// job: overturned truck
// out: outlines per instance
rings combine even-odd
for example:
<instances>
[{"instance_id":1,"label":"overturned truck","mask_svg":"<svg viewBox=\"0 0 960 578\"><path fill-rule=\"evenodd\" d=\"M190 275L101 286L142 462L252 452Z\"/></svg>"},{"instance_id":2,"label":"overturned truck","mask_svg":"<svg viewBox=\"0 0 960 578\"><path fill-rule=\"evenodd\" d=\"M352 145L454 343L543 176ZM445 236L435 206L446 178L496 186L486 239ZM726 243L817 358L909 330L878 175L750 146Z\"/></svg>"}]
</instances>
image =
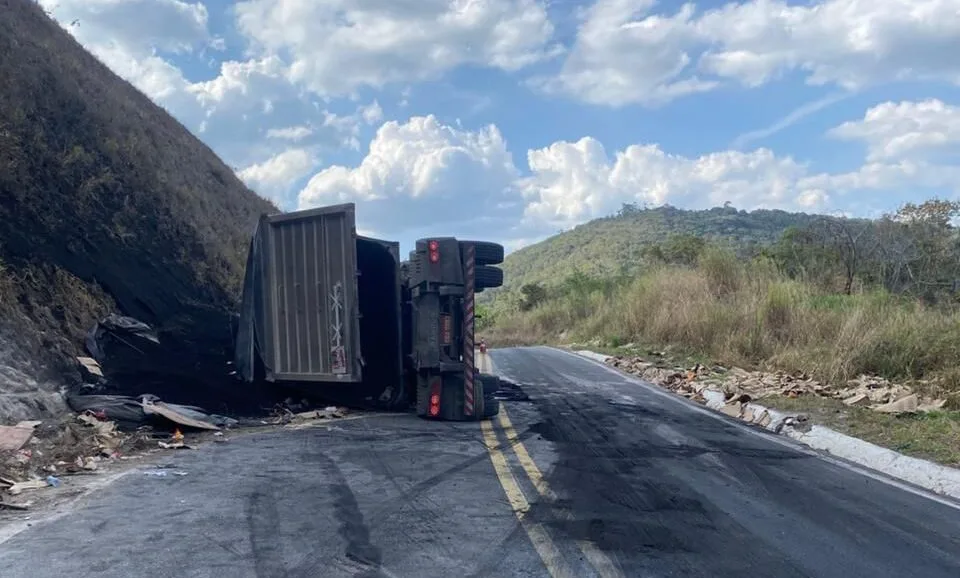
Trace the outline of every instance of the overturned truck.
<instances>
[{"instance_id":1,"label":"overturned truck","mask_svg":"<svg viewBox=\"0 0 960 578\"><path fill-rule=\"evenodd\" d=\"M324 396L396 411L412 407L424 418L455 420L480 419L498 414L500 402L493 397L499 381L494 376L478 373L475 361L475 293L503 285L503 271L495 266L503 261L504 247L494 243L443 238L420 239L406 261L401 261L399 243L358 236L355 225L355 207L352 203L289 213L262 216L250 246L235 344L235 366L240 378L248 382L275 382Z\"/></svg>"}]
</instances>

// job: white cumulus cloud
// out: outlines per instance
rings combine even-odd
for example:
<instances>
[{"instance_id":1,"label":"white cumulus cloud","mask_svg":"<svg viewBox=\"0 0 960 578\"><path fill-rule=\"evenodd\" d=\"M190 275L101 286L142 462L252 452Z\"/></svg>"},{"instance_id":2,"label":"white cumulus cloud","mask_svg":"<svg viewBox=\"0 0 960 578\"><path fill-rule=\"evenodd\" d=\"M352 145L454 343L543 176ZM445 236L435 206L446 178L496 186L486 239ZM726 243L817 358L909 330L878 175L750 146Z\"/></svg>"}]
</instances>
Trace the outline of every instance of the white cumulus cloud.
<instances>
[{"instance_id":1,"label":"white cumulus cloud","mask_svg":"<svg viewBox=\"0 0 960 578\"><path fill-rule=\"evenodd\" d=\"M868 146L868 160L875 162L894 159L911 158L928 155L935 150L949 148L958 149L960 144L960 107L949 105L938 99L930 99L922 101L885 102L867 110L862 120L846 122L830 131L830 135L838 139L861 141Z\"/></svg>"},{"instance_id":2,"label":"white cumulus cloud","mask_svg":"<svg viewBox=\"0 0 960 578\"><path fill-rule=\"evenodd\" d=\"M283 194L291 190L294 184L300 179L304 177L316 166L317 160L310 151L303 149L290 149L274 156L261 163L255 164L245 168L238 173L240 177L249 187L265 196L281 202Z\"/></svg>"},{"instance_id":3,"label":"white cumulus cloud","mask_svg":"<svg viewBox=\"0 0 960 578\"><path fill-rule=\"evenodd\" d=\"M757 86L799 70L810 84L834 84L851 90L880 82L915 80L936 80L960 84L960 61L952 56L960 52L960 0L824 0L800 3L780 0L754 0L727 3L716 9L702 10L689 3L671 11L654 0L598 0L588 11L562 70L555 78L537 81L547 91L566 93L590 103L618 106L633 103L656 105L684 95L710 90L729 80L748 86Z\"/></svg>"},{"instance_id":4,"label":"white cumulus cloud","mask_svg":"<svg viewBox=\"0 0 960 578\"><path fill-rule=\"evenodd\" d=\"M39 4L65 26L69 26L82 43L106 44L110 41L149 52L153 48L171 52L186 52L195 50L214 41L208 30L209 15L206 6L201 2L191 2L180 0L40 0Z\"/></svg>"},{"instance_id":5,"label":"white cumulus cloud","mask_svg":"<svg viewBox=\"0 0 960 578\"><path fill-rule=\"evenodd\" d=\"M289 127L267 129L267 138L281 139L293 141L298 141L308 137L313 133L313 129L308 126L293 126Z\"/></svg>"},{"instance_id":6,"label":"white cumulus cloud","mask_svg":"<svg viewBox=\"0 0 960 578\"><path fill-rule=\"evenodd\" d=\"M289 55L290 78L321 95L347 95L364 86L379 88L389 83L435 79L453 68L467 64L493 67L509 71L516 70L550 56L553 28L542 2L535 0L365 0L361 2L346 0L248 0L237 4L238 29L265 53Z\"/></svg>"},{"instance_id":7,"label":"white cumulus cloud","mask_svg":"<svg viewBox=\"0 0 960 578\"><path fill-rule=\"evenodd\" d=\"M299 208L353 201L364 201L365 225L384 233L392 233L435 223L446 226L456 223L461 224L501 214L509 200L509 191L518 173L500 131L493 125L472 131L447 126L432 116L410 118L406 123L388 121L379 128L364 159L355 167L331 166L314 175L299 196Z\"/></svg>"},{"instance_id":8,"label":"white cumulus cloud","mask_svg":"<svg viewBox=\"0 0 960 578\"><path fill-rule=\"evenodd\" d=\"M826 199L825 193L809 190L805 184L808 168L788 157L778 157L771 150L761 149L750 152L724 151L693 158L668 154L655 144L631 145L609 157L601 143L589 136L574 142L557 142L541 149L528 151L528 162L532 174L520 181L519 186L527 200L525 218L528 225L552 230L569 227L590 219L611 214L624 203L659 205L667 203L690 208L716 206L728 201L741 208L765 208L814 209Z\"/></svg>"}]
</instances>

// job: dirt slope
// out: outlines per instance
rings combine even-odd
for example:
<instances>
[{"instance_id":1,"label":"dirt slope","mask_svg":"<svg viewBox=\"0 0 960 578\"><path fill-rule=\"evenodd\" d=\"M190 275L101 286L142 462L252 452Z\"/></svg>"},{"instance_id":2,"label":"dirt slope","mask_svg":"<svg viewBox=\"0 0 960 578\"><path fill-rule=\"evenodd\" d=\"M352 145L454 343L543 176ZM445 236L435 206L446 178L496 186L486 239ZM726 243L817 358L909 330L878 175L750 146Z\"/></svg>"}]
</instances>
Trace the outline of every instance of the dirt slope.
<instances>
[{"instance_id":1,"label":"dirt slope","mask_svg":"<svg viewBox=\"0 0 960 578\"><path fill-rule=\"evenodd\" d=\"M219 158L172 117L88 53L30 0L0 0L0 169L0 419L57 409L55 398L33 395L38 390L52 391L65 384L64 361L81 349L83 332L102 314L116 310L159 327L163 336L183 337L170 361L184 376L211 360L203 353L222 350L229 339L229 313L235 309L248 240L259 214L277 209L245 187ZM25 375L37 380L37 384L23 385Z\"/></svg>"}]
</instances>

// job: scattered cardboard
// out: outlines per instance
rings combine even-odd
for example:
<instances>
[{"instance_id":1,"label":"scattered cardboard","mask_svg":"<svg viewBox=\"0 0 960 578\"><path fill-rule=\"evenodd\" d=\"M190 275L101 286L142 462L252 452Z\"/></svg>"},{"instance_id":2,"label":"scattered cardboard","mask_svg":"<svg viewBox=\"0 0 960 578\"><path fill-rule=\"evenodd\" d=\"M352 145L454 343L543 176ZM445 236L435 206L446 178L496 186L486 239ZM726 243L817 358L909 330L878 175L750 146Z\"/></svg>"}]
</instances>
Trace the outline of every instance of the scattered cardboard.
<instances>
[{"instance_id":1,"label":"scattered cardboard","mask_svg":"<svg viewBox=\"0 0 960 578\"><path fill-rule=\"evenodd\" d=\"M27 422L21 422L14 426L0 426L0 451L16 451L21 449L30 439L33 435L34 428L42 422L37 421L31 421Z\"/></svg>"},{"instance_id":2,"label":"scattered cardboard","mask_svg":"<svg viewBox=\"0 0 960 578\"><path fill-rule=\"evenodd\" d=\"M150 414L159 415L175 423L194 428L201 429L219 431L219 427L210 423L198 420L182 414L171 408L162 402L143 402L143 408L145 413Z\"/></svg>"}]
</instances>

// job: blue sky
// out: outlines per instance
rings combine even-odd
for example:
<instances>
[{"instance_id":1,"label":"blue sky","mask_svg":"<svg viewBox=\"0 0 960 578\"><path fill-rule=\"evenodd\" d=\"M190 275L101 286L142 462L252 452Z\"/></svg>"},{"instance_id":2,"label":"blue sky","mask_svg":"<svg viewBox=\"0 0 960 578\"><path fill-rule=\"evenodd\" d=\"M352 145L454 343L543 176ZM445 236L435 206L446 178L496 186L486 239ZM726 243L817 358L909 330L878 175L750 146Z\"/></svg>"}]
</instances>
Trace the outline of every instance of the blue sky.
<instances>
[{"instance_id":1,"label":"blue sky","mask_svg":"<svg viewBox=\"0 0 960 578\"><path fill-rule=\"evenodd\" d=\"M286 210L346 201L357 202L360 229L410 244L418 236L440 234L497 239L513 249L616 210L624 201L702 209L729 201L738 207L872 215L933 195L955 197L960 186L959 153L960 0L871 0L696 2L637 0L206 0L39 0L46 9L100 59L163 106L214 149L251 187Z\"/></svg>"}]
</instances>

